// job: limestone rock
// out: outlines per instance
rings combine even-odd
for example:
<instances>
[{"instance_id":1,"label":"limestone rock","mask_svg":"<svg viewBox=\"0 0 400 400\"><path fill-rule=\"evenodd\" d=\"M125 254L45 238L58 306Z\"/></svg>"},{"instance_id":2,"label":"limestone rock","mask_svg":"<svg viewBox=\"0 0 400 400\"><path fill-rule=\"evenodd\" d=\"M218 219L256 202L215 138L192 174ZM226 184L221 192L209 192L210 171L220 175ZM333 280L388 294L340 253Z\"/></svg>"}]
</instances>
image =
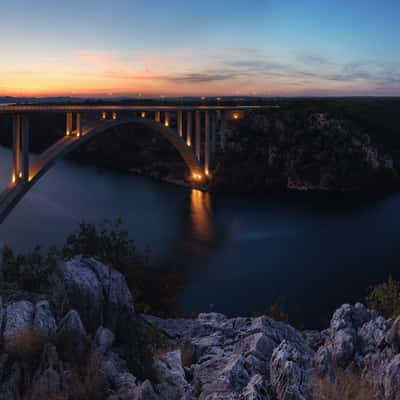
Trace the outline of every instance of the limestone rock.
<instances>
[{"instance_id":1,"label":"limestone rock","mask_svg":"<svg viewBox=\"0 0 400 400\"><path fill-rule=\"evenodd\" d=\"M387 366L385 372L384 380L383 380L385 400L400 400L400 354L396 355L392 360Z\"/></svg>"},{"instance_id":2,"label":"limestone rock","mask_svg":"<svg viewBox=\"0 0 400 400\"><path fill-rule=\"evenodd\" d=\"M400 315L394 322L391 327L389 331L387 333L385 339L388 344L391 345L396 352L400 352Z\"/></svg>"},{"instance_id":3,"label":"limestone rock","mask_svg":"<svg viewBox=\"0 0 400 400\"><path fill-rule=\"evenodd\" d=\"M157 381L160 382L156 387L162 399L169 400L179 400L183 398L188 398L191 389L186 379L185 372L182 364L181 353L180 350L166 353L159 357L155 358L153 366L156 376Z\"/></svg>"},{"instance_id":4,"label":"limestone rock","mask_svg":"<svg viewBox=\"0 0 400 400\"><path fill-rule=\"evenodd\" d=\"M101 352L99 353L104 354L108 352L111 348L114 342L115 338L114 334L109 329L101 327L99 327L96 333L94 340L94 346L95 350Z\"/></svg>"},{"instance_id":5,"label":"limestone rock","mask_svg":"<svg viewBox=\"0 0 400 400\"><path fill-rule=\"evenodd\" d=\"M311 352L305 353L301 352L289 342L283 341L274 351L270 366L271 384L274 389L278 400L303 400L310 399L311 377L312 362L311 361Z\"/></svg>"},{"instance_id":6,"label":"limestone rock","mask_svg":"<svg viewBox=\"0 0 400 400\"><path fill-rule=\"evenodd\" d=\"M13 347L16 338L18 334L31 328L34 316L34 306L31 302L27 301L19 301L14 303L9 304L6 309L6 317L4 330L3 334L3 338L6 349L10 349Z\"/></svg>"},{"instance_id":7,"label":"limestone rock","mask_svg":"<svg viewBox=\"0 0 400 400\"><path fill-rule=\"evenodd\" d=\"M33 321L33 327L39 332L43 335L47 337L51 337L56 333L57 327L55 319L51 311L50 306L47 300L43 300L36 303L35 308L35 315Z\"/></svg>"},{"instance_id":8,"label":"limestone rock","mask_svg":"<svg viewBox=\"0 0 400 400\"><path fill-rule=\"evenodd\" d=\"M60 323L57 333L57 347L62 353L65 359L72 361L78 361L84 357L88 348L87 334L79 315L75 310L70 310L65 316Z\"/></svg>"}]
</instances>

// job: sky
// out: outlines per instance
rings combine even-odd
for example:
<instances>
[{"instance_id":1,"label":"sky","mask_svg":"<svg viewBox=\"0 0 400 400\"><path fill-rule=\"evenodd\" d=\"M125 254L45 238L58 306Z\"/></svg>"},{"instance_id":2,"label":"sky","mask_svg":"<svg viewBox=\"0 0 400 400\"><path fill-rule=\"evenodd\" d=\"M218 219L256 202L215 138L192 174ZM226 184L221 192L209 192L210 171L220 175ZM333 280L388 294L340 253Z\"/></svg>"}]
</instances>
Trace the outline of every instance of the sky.
<instances>
[{"instance_id":1,"label":"sky","mask_svg":"<svg viewBox=\"0 0 400 400\"><path fill-rule=\"evenodd\" d=\"M400 95L400 0L390 0L184 0L0 0L0 96L74 96L97 97L141 96L222 96L226 95L283 96L341 96Z\"/></svg>"}]
</instances>

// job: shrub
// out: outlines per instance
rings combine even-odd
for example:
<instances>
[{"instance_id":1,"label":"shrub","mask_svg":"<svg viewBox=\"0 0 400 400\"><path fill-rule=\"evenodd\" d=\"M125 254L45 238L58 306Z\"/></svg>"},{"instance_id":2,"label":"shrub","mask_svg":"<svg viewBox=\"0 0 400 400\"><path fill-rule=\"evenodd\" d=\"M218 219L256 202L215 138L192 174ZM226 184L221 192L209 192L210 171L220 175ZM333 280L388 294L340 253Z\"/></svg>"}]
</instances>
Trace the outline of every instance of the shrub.
<instances>
[{"instance_id":1,"label":"shrub","mask_svg":"<svg viewBox=\"0 0 400 400\"><path fill-rule=\"evenodd\" d=\"M71 258L77 255L82 255L95 257L105 264L110 265L121 272L125 277L134 298L136 310L140 313L152 313L161 316L174 316L180 314L177 304L179 295L185 284L185 275L180 271L164 266L149 265L150 253L149 248L142 252L138 251L133 241L129 239L128 231L124 230L120 219L114 222L106 221L98 227L92 224L82 222L77 232L69 236L61 252L65 259Z\"/></svg>"},{"instance_id":2,"label":"shrub","mask_svg":"<svg viewBox=\"0 0 400 400\"><path fill-rule=\"evenodd\" d=\"M366 298L366 302L369 308L375 309L380 314L387 318L392 318L397 317L400 313L400 282L395 280L390 276L387 282L373 286L370 289L368 294Z\"/></svg>"},{"instance_id":3,"label":"shrub","mask_svg":"<svg viewBox=\"0 0 400 400\"><path fill-rule=\"evenodd\" d=\"M81 223L77 232L68 237L62 251L63 258L69 259L76 255L93 256L106 264L111 265L115 268L120 268L128 264L131 266L138 265L142 265L146 263L146 258L138 252L133 241L129 239L128 232L122 228L122 221L119 219L114 222L106 220L98 226L84 222Z\"/></svg>"},{"instance_id":4,"label":"shrub","mask_svg":"<svg viewBox=\"0 0 400 400\"><path fill-rule=\"evenodd\" d=\"M133 241L129 239L128 232L123 229L121 219L114 222L106 221L98 226L84 222L80 224L78 230L67 238L64 246L59 250L53 247L45 254L39 246L29 253L16 255L9 247L3 247L2 260L2 271L4 280L15 283L20 289L42 293L48 293L51 286L51 273L56 267L58 258L69 259L78 255L94 257L100 261L117 269L124 275L134 298L135 308L139 313L152 313L164 317L169 317L181 315L178 305L179 296L186 283L186 276L180 270L171 268L167 266L150 265L150 251L147 247L143 252L138 251ZM63 299L51 302L57 305L56 314L61 316L64 312Z\"/></svg>"},{"instance_id":5,"label":"shrub","mask_svg":"<svg viewBox=\"0 0 400 400\"><path fill-rule=\"evenodd\" d=\"M273 319L277 321L288 322L289 319L288 314L285 310L286 300L284 297L279 297L270 305L268 315Z\"/></svg>"},{"instance_id":6,"label":"shrub","mask_svg":"<svg viewBox=\"0 0 400 400\"><path fill-rule=\"evenodd\" d=\"M56 265L58 253L55 248L50 248L46 254L43 253L40 247L36 247L32 252L24 254L15 255L11 248L5 246L2 251L2 270L3 278L5 281L17 283L18 287L23 290L42 292L48 288L48 277Z\"/></svg>"}]
</instances>

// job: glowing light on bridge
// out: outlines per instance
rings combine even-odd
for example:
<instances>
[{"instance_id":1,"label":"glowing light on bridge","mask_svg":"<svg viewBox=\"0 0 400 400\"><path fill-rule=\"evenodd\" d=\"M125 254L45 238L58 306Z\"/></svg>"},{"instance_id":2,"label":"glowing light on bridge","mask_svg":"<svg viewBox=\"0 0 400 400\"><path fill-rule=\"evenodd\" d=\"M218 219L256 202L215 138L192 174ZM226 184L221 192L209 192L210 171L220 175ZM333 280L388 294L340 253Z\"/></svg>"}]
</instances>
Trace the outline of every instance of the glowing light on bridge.
<instances>
[{"instance_id":1,"label":"glowing light on bridge","mask_svg":"<svg viewBox=\"0 0 400 400\"><path fill-rule=\"evenodd\" d=\"M145 118L146 117L146 113L144 112L142 112L141 115L142 118Z\"/></svg>"},{"instance_id":2,"label":"glowing light on bridge","mask_svg":"<svg viewBox=\"0 0 400 400\"><path fill-rule=\"evenodd\" d=\"M117 114L118 113L114 112L112 114L112 119L115 120L117 119Z\"/></svg>"},{"instance_id":3,"label":"glowing light on bridge","mask_svg":"<svg viewBox=\"0 0 400 400\"><path fill-rule=\"evenodd\" d=\"M11 183L12 181L13 185L16 181L16 177L14 172L12 175Z\"/></svg>"},{"instance_id":4,"label":"glowing light on bridge","mask_svg":"<svg viewBox=\"0 0 400 400\"><path fill-rule=\"evenodd\" d=\"M240 116L239 117L239 113L234 113L233 115L233 119L236 120L238 120Z\"/></svg>"},{"instance_id":5,"label":"glowing light on bridge","mask_svg":"<svg viewBox=\"0 0 400 400\"><path fill-rule=\"evenodd\" d=\"M23 173L21 172L19 172L18 176L21 180L23 177Z\"/></svg>"},{"instance_id":6,"label":"glowing light on bridge","mask_svg":"<svg viewBox=\"0 0 400 400\"><path fill-rule=\"evenodd\" d=\"M192 175L194 180L199 181L201 181L203 179L203 175L201 174L193 173L193 175Z\"/></svg>"}]
</instances>

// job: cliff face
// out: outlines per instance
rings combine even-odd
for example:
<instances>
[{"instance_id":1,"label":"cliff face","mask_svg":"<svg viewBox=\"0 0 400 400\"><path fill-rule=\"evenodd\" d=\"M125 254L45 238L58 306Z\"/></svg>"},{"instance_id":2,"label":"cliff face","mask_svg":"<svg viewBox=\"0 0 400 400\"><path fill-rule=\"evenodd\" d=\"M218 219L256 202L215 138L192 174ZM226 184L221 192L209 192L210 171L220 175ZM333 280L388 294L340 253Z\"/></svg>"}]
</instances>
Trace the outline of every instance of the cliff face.
<instances>
[{"instance_id":1,"label":"cliff face","mask_svg":"<svg viewBox=\"0 0 400 400\"><path fill-rule=\"evenodd\" d=\"M136 314L131 295L121 274L91 258L77 257L67 262L61 262L48 278L50 283L48 292L40 294L23 292L10 285L2 284L0 310L0 399L69 399L146 400L210 399L255 400L300 400L321 398L315 381L332 383L342 372L358 371L359 377L368 381L369 395L376 393L378 399L398 400L400 391L400 320L386 320L360 304L354 306L344 305L334 313L329 328L321 332L301 332L282 322L277 322L266 316L255 318L228 318L220 314L201 314L194 320L165 320L152 316Z\"/></svg>"},{"instance_id":2,"label":"cliff face","mask_svg":"<svg viewBox=\"0 0 400 400\"><path fill-rule=\"evenodd\" d=\"M398 186L398 174L392 159L376 145L371 142L370 137L348 122L335 119L324 113L297 113L293 111L272 111L267 113L248 114L243 121L230 124L226 140L226 151L216 157L218 164L213 185L216 190L239 190L247 191L275 189L316 190L332 190L339 191L379 189L392 189Z\"/></svg>"}]
</instances>

